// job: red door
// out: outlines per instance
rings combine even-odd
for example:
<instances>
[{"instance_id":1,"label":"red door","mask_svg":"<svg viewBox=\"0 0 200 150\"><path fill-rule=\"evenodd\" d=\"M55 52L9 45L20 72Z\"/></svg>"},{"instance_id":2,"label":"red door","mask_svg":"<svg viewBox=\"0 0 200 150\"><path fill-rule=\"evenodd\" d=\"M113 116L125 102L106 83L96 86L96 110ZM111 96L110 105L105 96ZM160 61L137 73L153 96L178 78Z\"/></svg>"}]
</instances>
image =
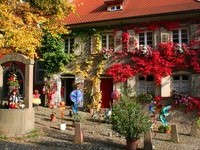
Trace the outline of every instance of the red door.
<instances>
[{"instance_id":1,"label":"red door","mask_svg":"<svg viewBox=\"0 0 200 150\"><path fill-rule=\"evenodd\" d=\"M100 90L102 91L102 99L101 108L110 108L110 102L112 105L112 101L113 101L111 97L111 94L113 90L113 79L111 78L101 78Z\"/></svg>"}]
</instances>

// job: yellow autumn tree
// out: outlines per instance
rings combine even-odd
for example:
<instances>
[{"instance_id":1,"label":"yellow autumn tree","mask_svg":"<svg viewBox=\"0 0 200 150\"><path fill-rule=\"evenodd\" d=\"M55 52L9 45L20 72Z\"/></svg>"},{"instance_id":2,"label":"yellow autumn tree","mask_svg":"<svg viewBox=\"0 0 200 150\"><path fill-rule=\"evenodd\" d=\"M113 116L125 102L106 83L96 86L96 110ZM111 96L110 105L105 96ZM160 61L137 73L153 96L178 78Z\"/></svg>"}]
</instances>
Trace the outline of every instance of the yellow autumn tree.
<instances>
[{"instance_id":1,"label":"yellow autumn tree","mask_svg":"<svg viewBox=\"0 0 200 150\"><path fill-rule=\"evenodd\" d=\"M55 36L59 34L65 34L70 33L68 29L63 23L62 19L67 16L71 12L75 12L75 7L66 0L26 0L0 0L0 54L6 54L12 52L16 52L21 53L31 58L37 58L37 50L41 45L41 40L43 36L44 32L48 32Z\"/></svg>"}]
</instances>

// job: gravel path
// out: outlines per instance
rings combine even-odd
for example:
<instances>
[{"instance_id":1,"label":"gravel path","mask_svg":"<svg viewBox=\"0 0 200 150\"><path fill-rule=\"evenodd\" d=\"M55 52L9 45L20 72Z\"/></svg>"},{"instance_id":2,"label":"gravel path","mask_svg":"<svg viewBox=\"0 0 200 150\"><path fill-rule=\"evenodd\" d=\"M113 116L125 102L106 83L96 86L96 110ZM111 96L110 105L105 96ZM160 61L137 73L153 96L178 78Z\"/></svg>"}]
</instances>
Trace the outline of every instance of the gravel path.
<instances>
[{"instance_id":1,"label":"gravel path","mask_svg":"<svg viewBox=\"0 0 200 150\"><path fill-rule=\"evenodd\" d=\"M32 132L25 135L13 138L9 138L1 136L0 139L0 150L59 150L63 149L70 150L121 150L125 149L125 144L126 142L124 138L115 133L111 129L111 125L94 119L90 119L89 113L80 111L80 112L83 117L83 124L84 144L76 144L73 142L74 138L74 129L71 119L68 115L70 110L66 110L64 120L67 124L67 128L64 132L59 129L59 122L60 122L58 109L51 109L43 107L39 107L39 109L35 111L35 121L36 129ZM157 150L200 150L200 137L193 137L189 136L191 125L190 123L182 122L172 119L170 120L174 122L178 125L179 137L179 143L173 143L170 139L170 134L167 134L155 132L152 132L154 149ZM58 119L54 122L50 122L50 115L52 111L56 113ZM143 147L143 139L142 137L139 144L139 148L142 149ZM107 135L112 132L111 136Z\"/></svg>"}]
</instances>

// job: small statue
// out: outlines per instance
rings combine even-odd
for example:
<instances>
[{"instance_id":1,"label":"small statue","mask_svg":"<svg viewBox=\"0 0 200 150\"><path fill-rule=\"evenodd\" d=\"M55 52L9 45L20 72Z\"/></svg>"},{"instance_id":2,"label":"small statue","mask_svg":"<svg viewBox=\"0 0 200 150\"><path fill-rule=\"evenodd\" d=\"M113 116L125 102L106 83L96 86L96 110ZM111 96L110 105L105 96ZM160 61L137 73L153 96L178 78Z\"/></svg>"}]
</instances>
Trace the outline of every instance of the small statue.
<instances>
[{"instance_id":1,"label":"small statue","mask_svg":"<svg viewBox=\"0 0 200 150\"><path fill-rule=\"evenodd\" d=\"M33 104L38 107L41 103L40 95L38 90L35 90L33 96Z\"/></svg>"},{"instance_id":2,"label":"small statue","mask_svg":"<svg viewBox=\"0 0 200 150\"><path fill-rule=\"evenodd\" d=\"M17 106L17 105L19 101L19 96L18 98L17 93L14 89L12 93L12 94L9 99L9 108L13 109L18 107Z\"/></svg>"},{"instance_id":3,"label":"small statue","mask_svg":"<svg viewBox=\"0 0 200 150\"><path fill-rule=\"evenodd\" d=\"M19 99L18 95L17 97L17 92L14 90L13 89L12 96L11 94L9 101L10 99L10 102L18 103Z\"/></svg>"}]
</instances>

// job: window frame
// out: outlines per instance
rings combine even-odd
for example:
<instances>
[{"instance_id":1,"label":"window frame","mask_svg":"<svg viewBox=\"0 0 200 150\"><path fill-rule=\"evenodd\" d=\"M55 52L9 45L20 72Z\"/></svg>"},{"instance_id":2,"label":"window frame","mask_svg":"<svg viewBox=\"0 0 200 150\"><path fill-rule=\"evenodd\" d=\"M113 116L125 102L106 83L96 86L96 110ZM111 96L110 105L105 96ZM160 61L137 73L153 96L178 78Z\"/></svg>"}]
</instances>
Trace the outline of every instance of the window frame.
<instances>
[{"instance_id":1,"label":"window frame","mask_svg":"<svg viewBox=\"0 0 200 150\"><path fill-rule=\"evenodd\" d=\"M38 84L43 84L44 83L44 71L42 67L41 69L39 63L41 63L41 61L37 60L36 60L35 63L35 83ZM39 80L39 75L40 73L38 72L43 72L42 75L43 73L43 80Z\"/></svg>"},{"instance_id":2,"label":"window frame","mask_svg":"<svg viewBox=\"0 0 200 150\"><path fill-rule=\"evenodd\" d=\"M122 4L117 4L119 5L114 5L107 7L107 11L113 12L114 11L119 11L123 9L123 8Z\"/></svg>"},{"instance_id":3,"label":"window frame","mask_svg":"<svg viewBox=\"0 0 200 150\"><path fill-rule=\"evenodd\" d=\"M172 42L175 43L179 44L182 45L184 43L184 44L188 44L189 40L189 32L188 28L184 27L177 29L171 31L172 38ZM183 36L182 38L183 34L182 36L182 30L187 30L187 43L181 42L183 41ZM177 42L173 42L175 41L174 36L174 31L178 31L178 43Z\"/></svg>"},{"instance_id":4,"label":"window frame","mask_svg":"<svg viewBox=\"0 0 200 150\"><path fill-rule=\"evenodd\" d=\"M64 52L68 54L73 54L74 53L75 43L75 38L73 37L66 37L64 40ZM73 43L72 47L71 45L71 41L69 40L73 40L72 44ZM66 47L66 45L67 45L67 46Z\"/></svg>"},{"instance_id":5,"label":"window frame","mask_svg":"<svg viewBox=\"0 0 200 150\"><path fill-rule=\"evenodd\" d=\"M172 91L178 92L182 93L191 94L191 75L186 73L181 73L179 74L174 74L171 76L171 80L172 84L171 85L172 87ZM187 91L183 91L183 88L186 88L184 86L184 82L188 82L187 83L189 89ZM188 80L183 80L183 76L187 76L188 78ZM175 89L175 84L178 84L178 88L180 89L176 90ZM174 80L174 77L177 76L180 78L178 80ZM176 86L177 88L177 85Z\"/></svg>"},{"instance_id":6,"label":"window frame","mask_svg":"<svg viewBox=\"0 0 200 150\"><path fill-rule=\"evenodd\" d=\"M115 42L113 33L105 33L101 35L101 46L102 50L103 48L108 49L113 49L114 51L115 46L114 42L115 44ZM105 36L106 36L106 44L105 42L106 47L103 46L103 38L102 37ZM112 43L110 45L110 37L109 39L110 35L112 39ZM114 47L109 47L111 45Z\"/></svg>"},{"instance_id":7,"label":"window frame","mask_svg":"<svg viewBox=\"0 0 200 150\"><path fill-rule=\"evenodd\" d=\"M155 79L153 75L147 75L147 77L142 76L138 76L137 79L137 95L143 94L144 93L148 93L154 95L155 95L155 87L156 89L155 83ZM140 82L144 83L145 87L145 90L143 91L144 90L140 91L139 92L140 88ZM148 85L150 84L153 84L153 89L151 92L151 89L149 93L148 87L150 90L151 88L150 89ZM153 80L152 81L148 81L147 78L149 77L153 77ZM144 78L144 80L140 80L140 77Z\"/></svg>"},{"instance_id":8,"label":"window frame","mask_svg":"<svg viewBox=\"0 0 200 150\"><path fill-rule=\"evenodd\" d=\"M146 46L149 45L147 46L153 47L154 42L153 38L154 40L154 32L152 31L145 31L138 33L138 42L139 46L141 45ZM140 42L140 34L143 33L144 35L144 44L140 44L141 40ZM151 33L151 44L148 44L148 35L146 34Z\"/></svg>"}]
</instances>

